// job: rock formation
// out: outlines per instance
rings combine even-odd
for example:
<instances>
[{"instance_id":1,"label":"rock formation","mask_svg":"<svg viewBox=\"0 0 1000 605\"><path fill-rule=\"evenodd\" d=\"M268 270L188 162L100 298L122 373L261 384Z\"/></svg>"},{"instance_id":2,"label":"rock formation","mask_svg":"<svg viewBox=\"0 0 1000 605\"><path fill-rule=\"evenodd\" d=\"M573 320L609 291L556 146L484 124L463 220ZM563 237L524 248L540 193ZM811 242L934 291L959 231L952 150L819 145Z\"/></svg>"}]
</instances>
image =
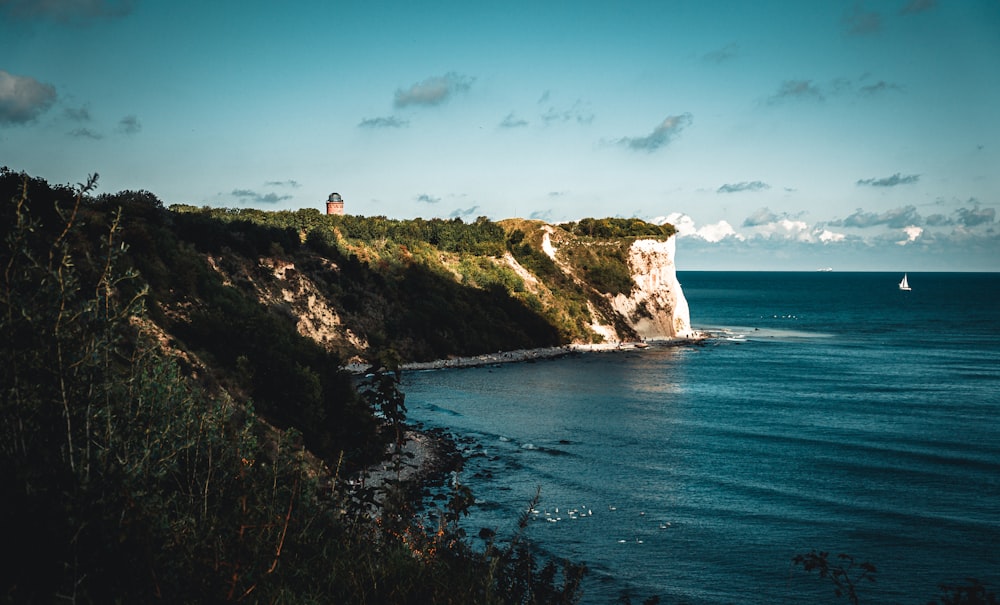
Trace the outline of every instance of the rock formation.
<instances>
[{"instance_id":1,"label":"rock formation","mask_svg":"<svg viewBox=\"0 0 1000 605\"><path fill-rule=\"evenodd\" d=\"M629 248L628 261L635 287L630 295L619 294L612 299L613 308L623 316L636 332L644 339L673 338L689 338L694 336L690 323L688 305L677 277L675 264L676 236L663 241L648 239L636 240Z\"/></svg>"},{"instance_id":2,"label":"rock formation","mask_svg":"<svg viewBox=\"0 0 1000 605\"><path fill-rule=\"evenodd\" d=\"M541 250L581 286L609 302L609 306L598 304L601 300L592 300L588 305L593 321L588 328L606 342L619 342L632 340L637 336L642 339L685 339L697 336L691 328L688 305L676 275L675 257L676 253L676 236L665 239L636 239L627 248L628 268L634 285L629 293L610 294L596 292L566 255L559 254L560 246L581 244L564 239L553 226L545 225L542 229ZM583 245L608 245L604 242Z\"/></svg>"},{"instance_id":3,"label":"rock formation","mask_svg":"<svg viewBox=\"0 0 1000 605\"><path fill-rule=\"evenodd\" d=\"M446 250L428 241L351 239L332 229L329 238L338 248L315 246L315 236L302 236L311 243L290 254L272 246L271 254L243 254L228 247L206 255L207 263L225 287L241 291L284 319L293 321L297 332L351 363L361 363L376 347L392 347L405 363L517 350L572 346L605 348L648 340L690 339L697 336L691 329L687 302L677 279L675 263L676 237L668 234L581 234L579 229L523 219L509 219L503 223L494 248L489 253ZM637 231L656 229L651 225L638 225ZM453 229L473 229L463 224Z\"/></svg>"}]
</instances>

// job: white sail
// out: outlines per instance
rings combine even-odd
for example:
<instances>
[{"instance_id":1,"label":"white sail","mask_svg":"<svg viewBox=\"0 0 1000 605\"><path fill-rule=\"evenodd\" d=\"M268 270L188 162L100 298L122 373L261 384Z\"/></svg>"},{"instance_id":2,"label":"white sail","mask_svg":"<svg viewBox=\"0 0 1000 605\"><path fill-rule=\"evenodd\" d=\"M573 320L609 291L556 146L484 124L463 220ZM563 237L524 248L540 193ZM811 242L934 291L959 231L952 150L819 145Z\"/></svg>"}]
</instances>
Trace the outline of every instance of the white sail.
<instances>
[{"instance_id":1,"label":"white sail","mask_svg":"<svg viewBox=\"0 0 1000 605\"><path fill-rule=\"evenodd\" d=\"M904 272L904 276L903 278L899 284L899 289L902 290L907 291L911 290L911 288L908 283L907 275Z\"/></svg>"}]
</instances>

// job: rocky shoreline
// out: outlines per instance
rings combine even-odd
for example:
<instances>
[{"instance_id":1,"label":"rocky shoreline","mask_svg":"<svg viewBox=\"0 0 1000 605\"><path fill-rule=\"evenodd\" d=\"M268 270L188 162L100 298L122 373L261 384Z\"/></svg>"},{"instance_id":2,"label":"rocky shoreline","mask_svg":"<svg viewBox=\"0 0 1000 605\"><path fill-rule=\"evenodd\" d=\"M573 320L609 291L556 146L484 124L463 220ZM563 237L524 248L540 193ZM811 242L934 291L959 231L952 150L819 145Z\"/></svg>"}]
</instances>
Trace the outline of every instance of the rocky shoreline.
<instances>
[{"instance_id":1,"label":"rocky shoreline","mask_svg":"<svg viewBox=\"0 0 1000 605\"><path fill-rule=\"evenodd\" d=\"M683 338L661 338L638 342L622 342L591 344L574 344L555 347L513 350L467 357L457 357L426 362L414 362L403 364L401 369L405 371L418 371L478 367L506 363L529 362L544 359L552 359L579 353L625 351L643 349L653 346L678 346L700 342L707 336L702 333L696 333L692 336Z\"/></svg>"},{"instance_id":2,"label":"rocky shoreline","mask_svg":"<svg viewBox=\"0 0 1000 605\"><path fill-rule=\"evenodd\" d=\"M443 485L449 474L461 469L463 460L458 448L449 434L442 429L427 429L411 426L404 431L404 443L399 453L391 454L382 462L366 469L352 480L355 485L363 482L365 487L376 491L380 490L390 481L397 481L413 498L419 498L426 488Z\"/></svg>"},{"instance_id":3,"label":"rocky shoreline","mask_svg":"<svg viewBox=\"0 0 1000 605\"><path fill-rule=\"evenodd\" d=\"M400 367L401 371L423 371L480 367L497 364L526 362L558 358L578 353L623 351L642 349L652 346L677 346L699 342L707 336L702 333L697 333L690 338L652 339L640 342L626 342L591 344L575 344L552 347L513 350L462 357L455 357L423 362L407 362ZM358 363L344 365L344 369L354 374L362 374L371 367L366 364Z\"/></svg>"},{"instance_id":4,"label":"rocky shoreline","mask_svg":"<svg viewBox=\"0 0 1000 605\"><path fill-rule=\"evenodd\" d=\"M503 363L514 363L557 358L569 355L575 352L574 346L566 346L516 350L466 357L457 357L426 362L413 362L402 365L403 371L420 371L461 368L479 367Z\"/></svg>"}]
</instances>

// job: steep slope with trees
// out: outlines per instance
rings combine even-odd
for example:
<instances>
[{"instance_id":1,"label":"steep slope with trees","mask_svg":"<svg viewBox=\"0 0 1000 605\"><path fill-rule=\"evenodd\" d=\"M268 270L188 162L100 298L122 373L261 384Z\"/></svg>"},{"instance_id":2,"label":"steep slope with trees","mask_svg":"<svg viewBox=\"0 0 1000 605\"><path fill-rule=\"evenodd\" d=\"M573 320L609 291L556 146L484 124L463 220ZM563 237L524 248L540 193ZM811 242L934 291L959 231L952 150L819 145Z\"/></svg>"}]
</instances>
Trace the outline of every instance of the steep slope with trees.
<instances>
[{"instance_id":1,"label":"steep slope with trees","mask_svg":"<svg viewBox=\"0 0 1000 605\"><path fill-rule=\"evenodd\" d=\"M446 508L434 518L416 513L393 480L375 492L344 480L348 474L381 458L388 443L398 444L405 409L395 373L372 366L373 375L357 386L335 352L300 334L290 311L260 300L252 283L232 282L214 267L208 253L243 267L236 259L295 254L300 233L246 222L232 225L177 217L145 191L89 198L94 179L75 188L57 187L5 170L0 173L0 271L0 479L4 486L0 517L10 560L0 570L0 600L7 602L224 602L573 603L583 567L539 562L519 532L504 542L490 540L484 549L472 550L457 522L472 501L466 489L456 488Z\"/></svg>"},{"instance_id":2,"label":"steep slope with trees","mask_svg":"<svg viewBox=\"0 0 1000 605\"><path fill-rule=\"evenodd\" d=\"M58 186L5 169L0 174L2 236L0 300L0 478L6 489L0 513L15 563L0 570L0 595L14 602L206 601L251 600L299 602L573 602L583 568L539 563L520 533L473 551L457 522L472 500L460 487L435 520L415 514L393 480L376 493L343 480L383 457L389 444L398 444L405 408L392 371L399 362L601 339L590 330L592 301L604 300L609 286L592 287L526 243L533 234L483 219L474 222L322 216L314 210L269 213L164 206L153 194L140 190L92 196L95 178L76 187ZM374 373L365 386L341 368L350 360L371 362ZM617 254L587 265L593 276L622 273Z\"/></svg>"}]
</instances>

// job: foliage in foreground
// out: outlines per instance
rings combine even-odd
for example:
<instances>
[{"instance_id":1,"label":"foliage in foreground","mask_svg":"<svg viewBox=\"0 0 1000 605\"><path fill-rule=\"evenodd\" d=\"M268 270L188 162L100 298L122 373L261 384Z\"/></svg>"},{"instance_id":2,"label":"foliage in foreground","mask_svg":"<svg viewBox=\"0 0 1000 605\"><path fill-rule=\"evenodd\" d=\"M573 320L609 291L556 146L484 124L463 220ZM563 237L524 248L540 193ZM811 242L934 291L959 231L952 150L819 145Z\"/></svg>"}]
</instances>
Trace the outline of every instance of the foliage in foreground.
<instances>
[{"instance_id":1,"label":"foliage in foreground","mask_svg":"<svg viewBox=\"0 0 1000 605\"><path fill-rule=\"evenodd\" d=\"M144 289L136 274L125 268L120 214L100 228L84 223L85 197L94 180L69 192L53 207L32 206L26 176L19 194L2 205L3 244L0 248L0 478L4 488L0 514L8 563L0 568L0 601L21 603L214 602L574 603L583 569L568 564L560 574L553 562L542 567L518 534L507 546L472 550L457 522L470 503L467 491L458 490L437 525L418 518L402 499L389 497L398 486L390 482L381 496L383 508L371 508L371 496L323 473L320 465L303 448L297 430L275 431L259 421L252 407L217 390L207 391L187 378L178 363L151 338L143 310ZM395 408L381 403L381 411L406 410L397 399Z\"/></svg>"},{"instance_id":2,"label":"foliage in foreground","mask_svg":"<svg viewBox=\"0 0 1000 605\"><path fill-rule=\"evenodd\" d=\"M872 563L859 561L852 555L840 553L832 561L829 552L812 550L808 553L799 554L792 558L793 565L800 566L807 573L815 572L819 578L830 582L834 589L834 595L838 598L845 598L853 605L858 605L863 602L859 588L866 583L876 583L877 568ZM926 605L997 605L998 601L996 593L992 592L977 579L967 578L964 583L943 583L938 586L941 592L940 600L929 601Z\"/></svg>"}]
</instances>

